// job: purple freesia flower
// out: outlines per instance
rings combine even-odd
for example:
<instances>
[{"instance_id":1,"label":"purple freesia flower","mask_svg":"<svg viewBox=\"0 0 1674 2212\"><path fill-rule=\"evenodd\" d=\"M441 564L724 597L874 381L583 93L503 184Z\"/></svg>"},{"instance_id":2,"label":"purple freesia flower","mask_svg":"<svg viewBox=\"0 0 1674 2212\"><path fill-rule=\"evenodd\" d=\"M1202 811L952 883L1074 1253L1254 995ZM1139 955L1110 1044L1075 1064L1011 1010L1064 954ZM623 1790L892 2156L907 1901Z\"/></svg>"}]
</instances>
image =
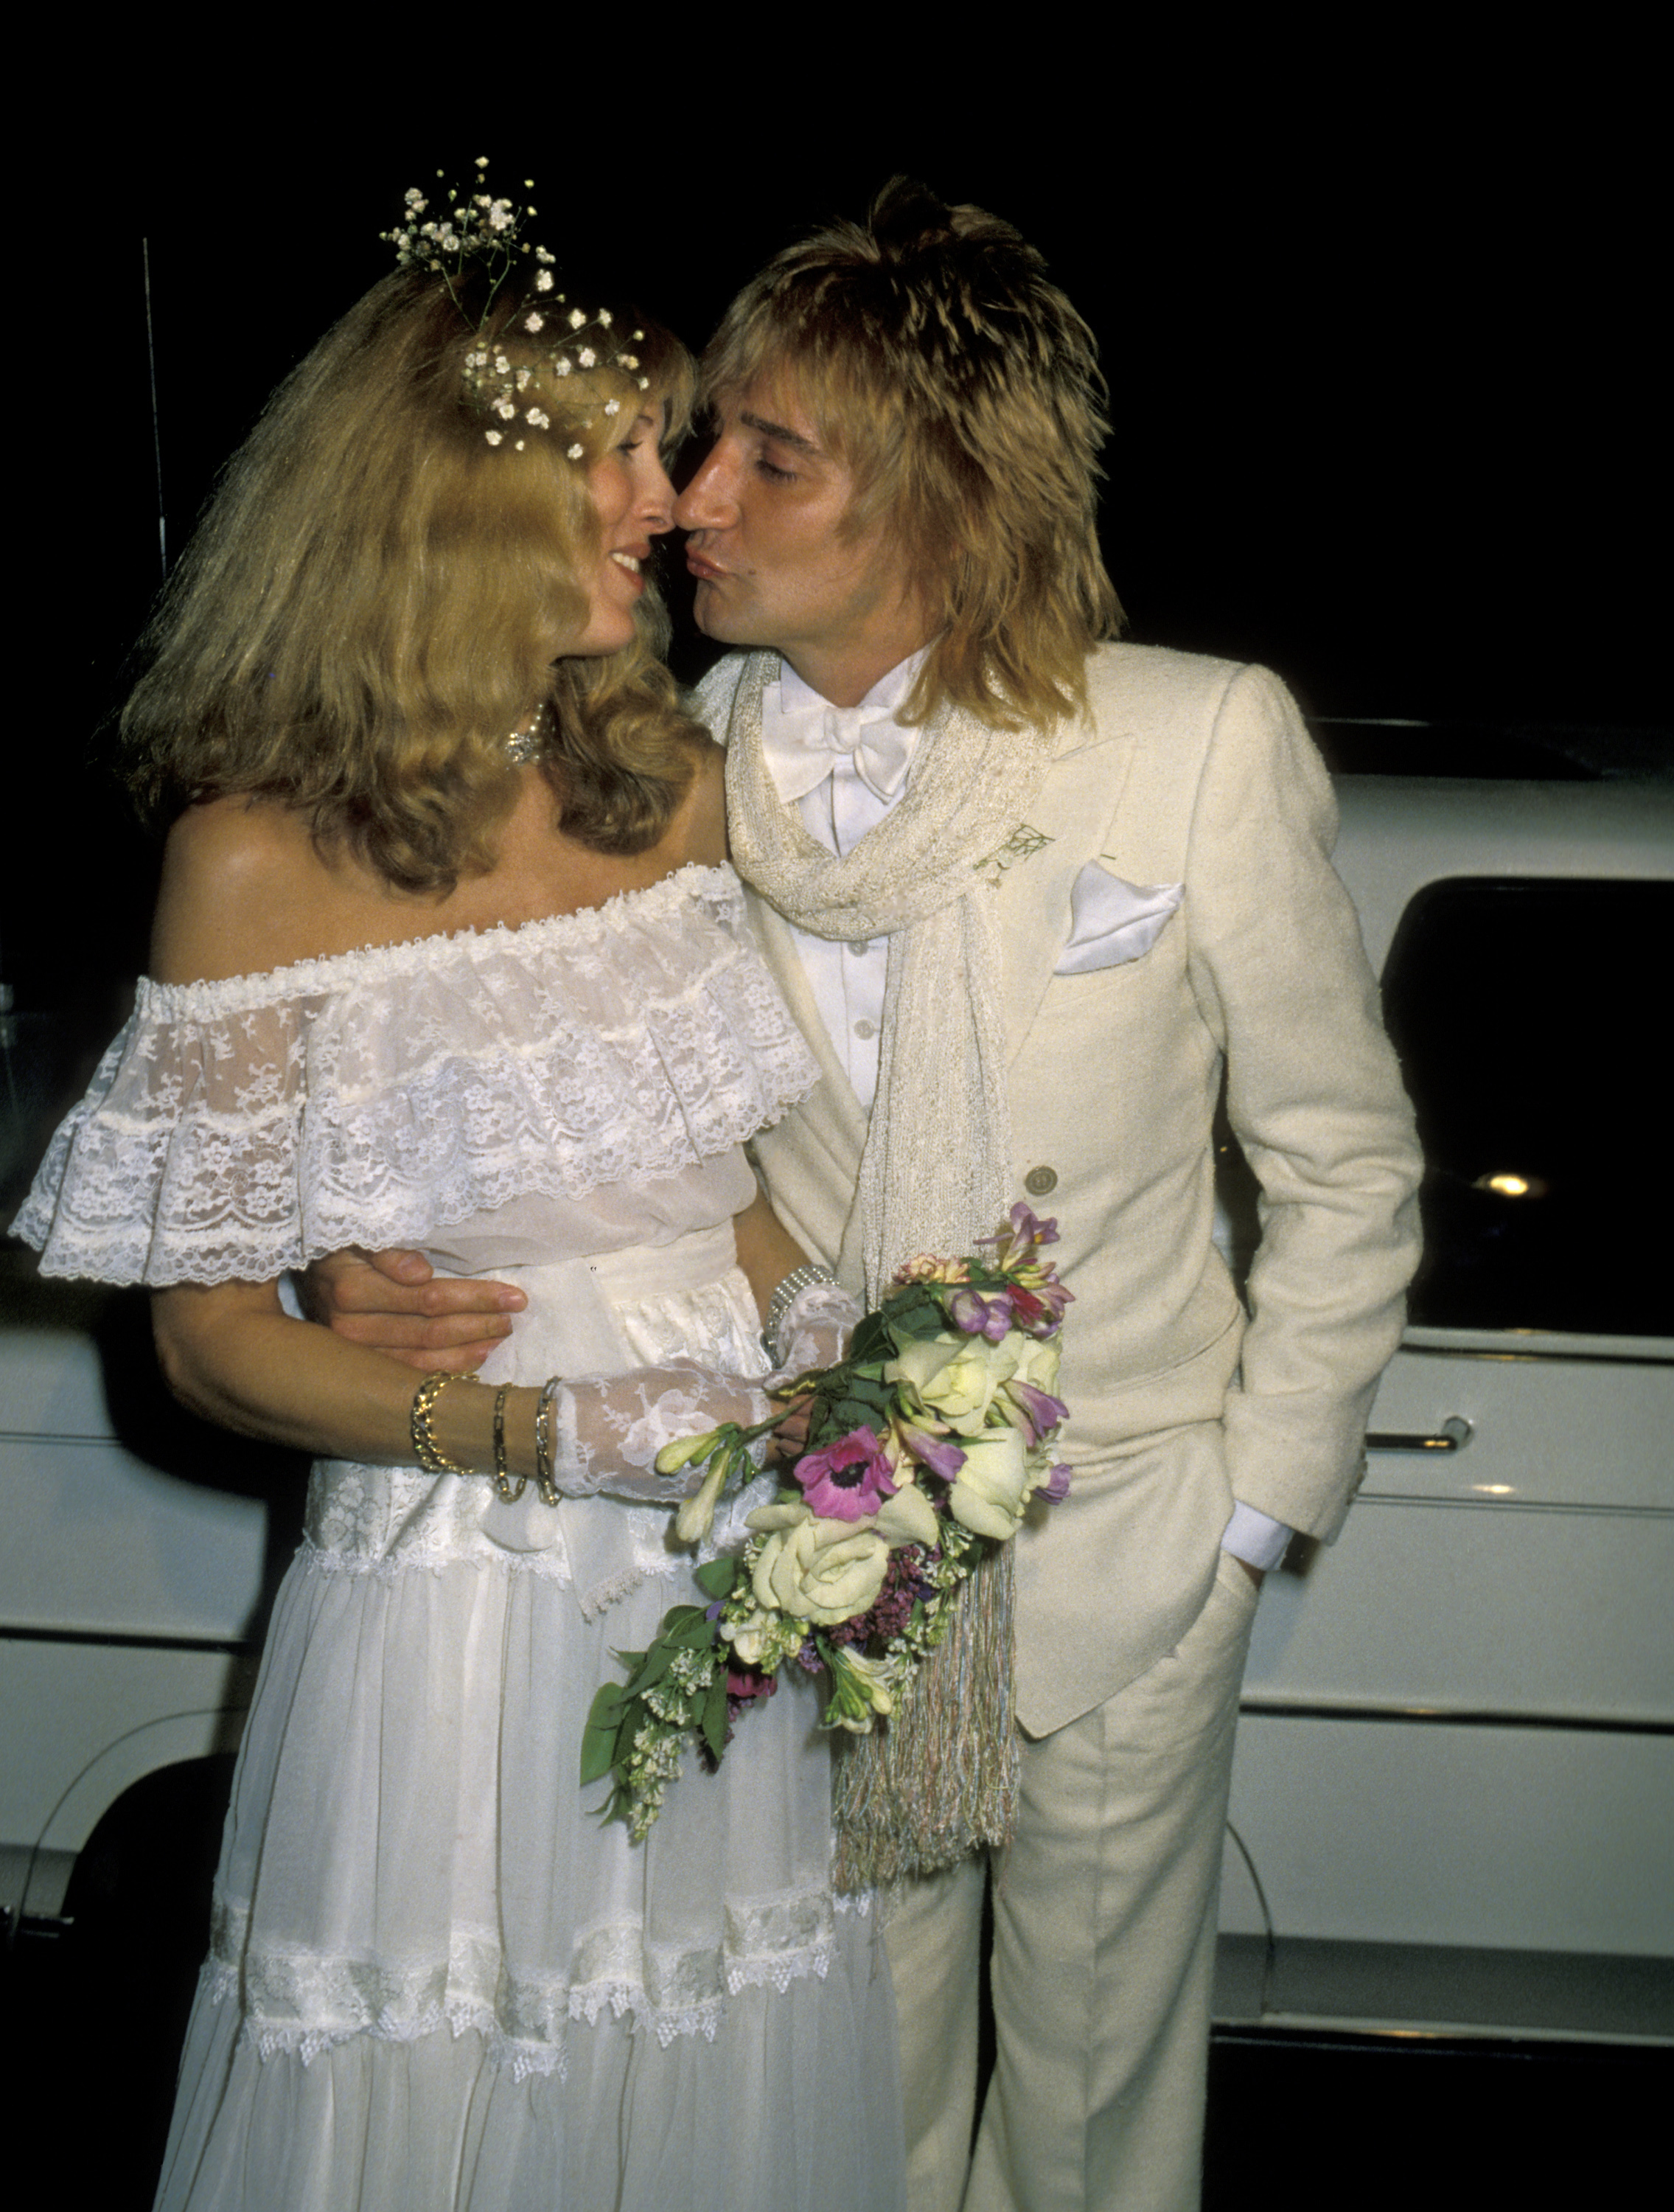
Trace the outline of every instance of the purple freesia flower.
<instances>
[{"instance_id":1,"label":"purple freesia flower","mask_svg":"<svg viewBox=\"0 0 1674 2212\"><path fill-rule=\"evenodd\" d=\"M1008 1334L1013 1320L1010 1294L1002 1290L989 1298L973 1289L961 1287L949 1299L947 1311L957 1328L967 1334L982 1334L990 1343L999 1343Z\"/></svg>"},{"instance_id":2,"label":"purple freesia flower","mask_svg":"<svg viewBox=\"0 0 1674 2212\"><path fill-rule=\"evenodd\" d=\"M1010 1216L1015 1235L1026 1239L1030 1245L1038 1246L1053 1243L1059 1241L1055 1217L1041 1221L1024 1202L1019 1200L1010 1208Z\"/></svg>"},{"instance_id":3,"label":"purple freesia flower","mask_svg":"<svg viewBox=\"0 0 1674 2212\"><path fill-rule=\"evenodd\" d=\"M996 1265L1002 1270L1012 1268L1028 1259L1038 1247L1058 1242L1056 1219L1040 1220L1024 1201L1016 1201L1009 1211L1010 1229L1001 1228L990 1237L976 1240L978 1243L995 1246Z\"/></svg>"},{"instance_id":4,"label":"purple freesia flower","mask_svg":"<svg viewBox=\"0 0 1674 2212\"><path fill-rule=\"evenodd\" d=\"M1067 1463L1058 1463L1053 1467L1046 1480L1036 1486L1034 1494L1053 1504L1062 1501L1070 1491L1073 1468Z\"/></svg>"},{"instance_id":5,"label":"purple freesia flower","mask_svg":"<svg viewBox=\"0 0 1674 2212\"><path fill-rule=\"evenodd\" d=\"M1068 1407L1063 1401L1034 1386L1013 1378L1001 1387L1023 1416L1023 1424L1031 1443L1040 1442L1046 1434L1068 1417Z\"/></svg>"},{"instance_id":6,"label":"purple freesia flower","mask_svg":"<svg viewBox=\"0 0 1674 2212\"><path fill-rule=\"evenodd\" d=\"M965 1451L943 1437L937 1436L911 1424L897 1422L897 1431L902 1443L913 1457L943 1480L955 1480L965 1461Z\"/></svg>"},{"instance_id":7,"label":"purple freesia flower","mask_svg":"<svg viewBox=\"0 0 1674 2212\"><path fill-rule=\"evenodd\" d=\"M873 1512L897 1489L878 1437L872 1431L861 1426L822 1450L808 1453L797 1462L792 1470L811 1510L819 1516L852 1522Z\"/></svg>"}]
</instances>

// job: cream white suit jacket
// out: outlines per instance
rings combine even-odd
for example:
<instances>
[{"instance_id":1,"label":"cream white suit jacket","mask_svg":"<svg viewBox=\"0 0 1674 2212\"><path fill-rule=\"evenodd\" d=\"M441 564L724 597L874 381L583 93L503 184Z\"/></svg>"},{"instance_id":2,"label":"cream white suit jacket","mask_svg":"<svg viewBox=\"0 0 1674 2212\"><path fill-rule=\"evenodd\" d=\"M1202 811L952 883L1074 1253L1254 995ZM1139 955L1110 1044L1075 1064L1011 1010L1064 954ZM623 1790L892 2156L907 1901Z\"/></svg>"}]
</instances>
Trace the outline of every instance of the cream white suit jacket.
<instances>
[{"instance_id":1,"label":"cream white suit jacket","mask_svg":"<svg viewBox=\"0 0 1674 2212\"><path fill-rule=\"evenodd\" d=\"M1363 1433L1377 1379L1400 1338L1405 1286L1416 1260L1417 1146L1352 905L1329 862L1337 816L1328 778L1285 689L1264 669L1118 644L1091 657L1089 716L1062 725L1055 759L1028 816L980 871L1000 903L1016 1192L1059 1223L1059 1268L1073 1291L1058 1390L1071 1409L1062 1446L1077 1471L1070 1498L1018 1539L1018 1713L1031 1734L1050 1733L1115 1692L1171 1648L1204 1601L1234 1498L1323 1538L1339 1528L1363 1465ZM855 1183L867 1119L834 1054L783 921L755 899L753 916L767 958L823 1069L814 1096L756 1143L760 1165L781 1218L810 1252L834 1264ZM1090 861L1133 885L1184 884L1182 902L1143 955L1080 974L1055 974L1071 932L1071 890ZM1262 1188L1262 1240L1241 1304L1215 1242L1211 1126L1224 1070L1229 1119ZM724 743L743 689L777 675L777 656L730 655L704 680L697 709ZM1169 1434L1198 1422L1217 1425L1222 1475L1204 1473L1204 1456L1169 1451Z\"/></svg>"}]
</instances>

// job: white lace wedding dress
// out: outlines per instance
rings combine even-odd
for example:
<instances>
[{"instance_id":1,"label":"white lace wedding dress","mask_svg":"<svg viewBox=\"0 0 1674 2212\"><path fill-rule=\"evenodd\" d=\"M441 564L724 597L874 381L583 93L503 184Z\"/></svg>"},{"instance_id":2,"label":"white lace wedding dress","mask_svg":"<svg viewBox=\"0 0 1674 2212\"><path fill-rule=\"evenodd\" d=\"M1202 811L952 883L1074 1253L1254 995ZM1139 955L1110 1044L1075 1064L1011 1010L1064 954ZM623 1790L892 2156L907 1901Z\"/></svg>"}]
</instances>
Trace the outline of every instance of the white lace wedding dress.
<instances>
[{"instance_id":1,"label":"white lace wedding dress","mask_svg":"<svg viewBox=\"0 0 1674 2212\"><path fill-rule=\"evenodd\" d=\"M488 1481L331 1462L313 1469L303 1546L279 1593L227 1818L209 1954L190 2028L160 2205L389 2212L825 2208L864 2212L900 2202L901 2156L893 2005L871 1917L840 1908L829 1887L828 1754L813 1683L792 1684L743 1718L719 1774L688 1766L643 1846L597 1818L604 1790L578 1786L579 1729L593 1691L694 1587L664 1508L603 1495L502 1505ZM806 1052L749 941L731 872L693 868L577 916L310 962L270 975L176 988L141 982L135 1015L57 1139L19 1223L52 1273L156 1282L263 1279L344 1244L422 1246L440 1268L518 1279L531 1301L490 1380L621 1373L684 1357L742 1376L763 1369L753 1302L733 1261L731 1220L755 1188L738 1143L808 1088ZM657 1439L698 1426L696 1398L641 1390L622 1449L643 1465ZM608 1463L571 1450L570 1477L609 1481Z\"/></svg>"}]
</instances>

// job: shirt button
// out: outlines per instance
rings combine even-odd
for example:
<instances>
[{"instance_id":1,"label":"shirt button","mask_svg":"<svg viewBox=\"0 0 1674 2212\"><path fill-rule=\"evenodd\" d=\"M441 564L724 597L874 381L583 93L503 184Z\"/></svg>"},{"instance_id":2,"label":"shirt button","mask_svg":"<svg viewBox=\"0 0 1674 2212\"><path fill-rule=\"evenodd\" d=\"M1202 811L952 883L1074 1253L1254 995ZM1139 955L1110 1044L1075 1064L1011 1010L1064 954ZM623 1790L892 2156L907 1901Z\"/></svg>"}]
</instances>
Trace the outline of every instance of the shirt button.
<instances>
[{"instance_id":1,"label":"shirt button","mask_svg":"<svg viewBox=\"0 0 1674 2212\"><path fill-rule=\"evenodd\" d=\"M876 1025L870 1020L863 1018L853 1024L853 1033L857 1037L868 1042L876 1035Z\"/></svg>"},{"instance_id":2,"label":"shirt button","mask_svg":"<svg viewBox=\"0 0 1674 2212\"><path fill-rule=\"evenodd\" d=\"M1057 1171L1048 1166L1041 1166L1030 1170L1024 1177L1025 1188L1031 1196L1040 1197L1048 1194L1055 1188L1058 1180Z\"/></svg>"},{"instance_id":3,"label":"shirt button","mask_svg":"<svg viewBox=\"0 0 1674 2212\"><path fill-rule=\"evenodd\" d=\"M870 954L873 949L872 940L851 941L846 947L852 955L857 957L863 957Z\"/></svg>"}]
</instances>

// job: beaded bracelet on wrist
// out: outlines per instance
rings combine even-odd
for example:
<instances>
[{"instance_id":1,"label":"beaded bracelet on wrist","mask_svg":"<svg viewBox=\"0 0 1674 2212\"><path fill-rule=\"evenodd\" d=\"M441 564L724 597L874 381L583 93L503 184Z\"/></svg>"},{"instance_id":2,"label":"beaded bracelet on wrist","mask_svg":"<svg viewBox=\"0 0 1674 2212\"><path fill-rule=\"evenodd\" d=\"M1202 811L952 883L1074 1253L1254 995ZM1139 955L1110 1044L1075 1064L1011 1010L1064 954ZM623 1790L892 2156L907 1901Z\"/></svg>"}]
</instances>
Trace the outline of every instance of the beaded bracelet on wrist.
<instances>
[{"instance_id":1,"label":"beaded bracelet on wrist","mask_svg":"<svg viewBox=\"0 0 1674 2212\"><path fill-rule=\"evenodd\" d=\"M801 1291L821 1283L835 1285L836 1279L821 1264L810 1261L799 1265L781 1279L770 1296L762 1335L763 1346L776 1363L783 1363L784 1351L779 1340L779 1331L789 1310Z\"/></svg>"}]
</instances>

